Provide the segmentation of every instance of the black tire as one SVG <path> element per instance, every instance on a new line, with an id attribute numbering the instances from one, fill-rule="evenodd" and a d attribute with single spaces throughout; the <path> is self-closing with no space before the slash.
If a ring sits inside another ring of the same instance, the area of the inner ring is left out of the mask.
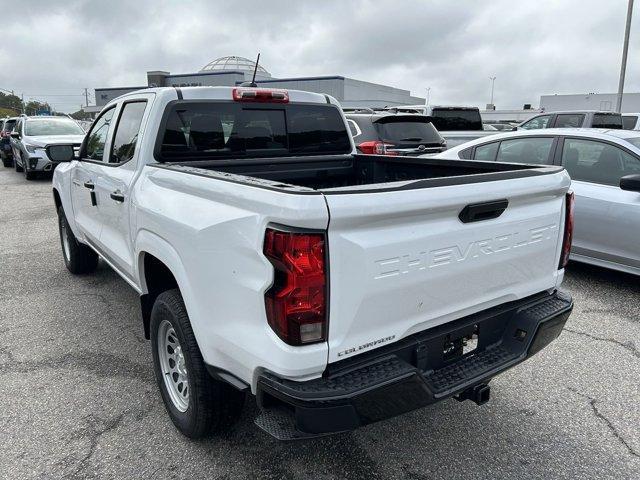
<path id="1" fill-rule="evenodd" d="M 11 168 L 13 165 L 13 163 L 11 159 L 4 158 L 2 161 L 5 168 Z"/>
<path id="2" fill-rule="evenodd" d="M 182 298 L 178 289 L 162 292 L 155 301 L 151 313 L 150 326 L 154 371 L 164 404 L 173 423 L 182 434 L 193 439 L 202 438 L 212 433 L 220 433 L 226 431 L 240 416 L 245 400 L 245 394 L 226 383 L 213 379 L 207 371 L 187 314 Z M 165 384 L 166 374 L 163 370 L 160 359 L 158 335 L 164 321 L 169 322 L 176 335 L 184 356 L 189 393 L 187 411 L 181 412 L 173 402 Z"/>
<path id="3" fill-rule="evenodd" d="M 18 172 L 23 172 L 23 167 L 22 167 L 18 164 L 17 157 L 14 157 L 14 163 L 15 171 Z"/>
<path id="4" fill-rule="evenodd" d="M 98 264 L 98 255 L 87 246 L 78 242 L 73 232 L 68 224 L 63 208 L 59 206 L 58 213 L 59 232 L 63 257 L 66 266 L 69 271 L 74 274 L 84 274 L 94 272 Z M 65 247 L 65 235 L 67 236 L 68 250 Z"/>

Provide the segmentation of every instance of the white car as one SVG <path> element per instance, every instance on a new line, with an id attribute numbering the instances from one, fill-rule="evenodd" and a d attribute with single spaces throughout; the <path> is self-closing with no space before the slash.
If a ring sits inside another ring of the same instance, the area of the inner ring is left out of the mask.
<path id="1" fill-rule="evenodd" d="M 49 172 L 55 169 L 57 163 L 52 161 L 47 155 L 46 150 L 47 146 L 59 144 L 72 144 L 78 149 L 84 137 L 84 131 L 72 118 L 56 116 L 20 116 L 17 121 L 11 134 L 15 171 L 24 172 L 26 180 L 32 180 L 38 172 Z"/>
<path id="2" fill-rule="evenodd" d="M 433 161 L 416 158 L 357 154 L 344 116 L 336 99 L 311 92 L 226 87 L 152 88 L 124 95 L 108 104 L 93 124 L 76 159 L 71 145 L 49 147 L 49 155 L 62 163 L 54 172 L 53 189 L 65 265 L 74 274 L 93 272 L 100 256 L 140 294 L 144 330 L 151 344 L 157 382 L 168 413 L 179 430 L 193 439 L 227 426 L 239 413 L 246 391 L 255 395 L 262 412 L 255 422 L 278 439 L 302 438 L 349 430 L 454 396 L 481 404 L 489 400 L 489 379 L 538 352 L 559 335 L 572 308 L 572 299 L 559 290 L 570 245 L 572 201 L 568 176 L 563 168 Z"/>
<path id="3" fill-rule="evenodd" d="M 473 159 L 477 160 L 564 166 L 572 178 L 572 189 L 575 193 L 575 226 L 571 259 L 633 274 L 640 275 L 640 244 L 637 239 L 640 228 L 640 131 L 588 129 L 548 129 L 507 133 L 467 143 L 439 154 L 436 158 L 462 160 Z"/>

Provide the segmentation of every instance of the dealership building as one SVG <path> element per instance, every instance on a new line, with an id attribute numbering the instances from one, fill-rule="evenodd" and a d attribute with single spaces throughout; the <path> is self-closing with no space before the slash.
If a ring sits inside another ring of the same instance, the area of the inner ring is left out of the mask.
<path id="1" fill-rule="evenodd" d="M 259 65 L 256 74 L 256 83 L 260 86 L 276 88 L 301 90 L 331 95 L 345 107 L 360 106 L 379 107 L 399 105 L 424 104 L 426 99 L 414 96 L 407 90 L 340 76 L 326 76 L 283 78 L 275 78 L 266 69 Z M 255 67 L 254 61 L 241 57 L 231 56 L 215 59 L 196 73 L 174 74 L 164 71 L 147 71 L 147 85 L 120 87 L 95 88 L 96 106 L 87 110 L 95 112 L 100 110 L 106 103 L 119 96 L 132 91 L 152 87 L 173 86 L 177 87 L 194 86 L 236 86 L 252 79 Z"/>

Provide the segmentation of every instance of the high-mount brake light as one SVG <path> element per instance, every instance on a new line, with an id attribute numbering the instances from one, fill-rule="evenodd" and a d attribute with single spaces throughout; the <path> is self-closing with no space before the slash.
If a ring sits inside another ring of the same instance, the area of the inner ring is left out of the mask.
<path id="1" fill-rule="evenodd" d="M 247 102 L 276 103 L 289 103 L 289 96 L 288 91 L 284 90 L 261 89 L 251 88 L 234 88 L 232 93 L 234 101 Z"/>
<path id="2" fill-rule="evenodd" d="M 357 145 L 357 148 L 361 153 L 366 154 L 380 155 L 397 156 L 398 154 L 397 152 L 389 151 L 388 148 L 393 148 L 395 145 L 389 143 L 385 143 L 380 141 L 366 141 L 368 142 L 363 142 Z"/>
<path id="3" fill-rule="evenodd" d="M 322 233 L 292 232 L 266 228 L 263 252 L 274 268 L 274 282 L 265 295 L 265 303 L 268 323 L 277 335 L 287 344 L 296 346 L 325 341 L 327 332 L 327 287 L 326 264 L 326 235 Z"/>
<path id="4" fill-rule="evenodd" d="M 565 268 L 568 263 L 571 249 L 574 224 L 574 212 L 575 196 L 573 191 L 569 191 L 566 195 L 565 206 L 565 220 L 563 242 L 559 265 L 559 269 Z"/>

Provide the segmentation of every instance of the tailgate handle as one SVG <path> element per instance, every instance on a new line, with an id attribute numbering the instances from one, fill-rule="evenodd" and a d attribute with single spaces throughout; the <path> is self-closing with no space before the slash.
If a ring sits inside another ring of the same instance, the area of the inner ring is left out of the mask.
<path id="1" fill-rule="evenodd" d="M 467 205 L 459 214 L 459 219 L 464 223 L 468 223 L 493 219 L 499 217 L 506 209 L 508 205 L 508 200 L 505 199 Z"/>

